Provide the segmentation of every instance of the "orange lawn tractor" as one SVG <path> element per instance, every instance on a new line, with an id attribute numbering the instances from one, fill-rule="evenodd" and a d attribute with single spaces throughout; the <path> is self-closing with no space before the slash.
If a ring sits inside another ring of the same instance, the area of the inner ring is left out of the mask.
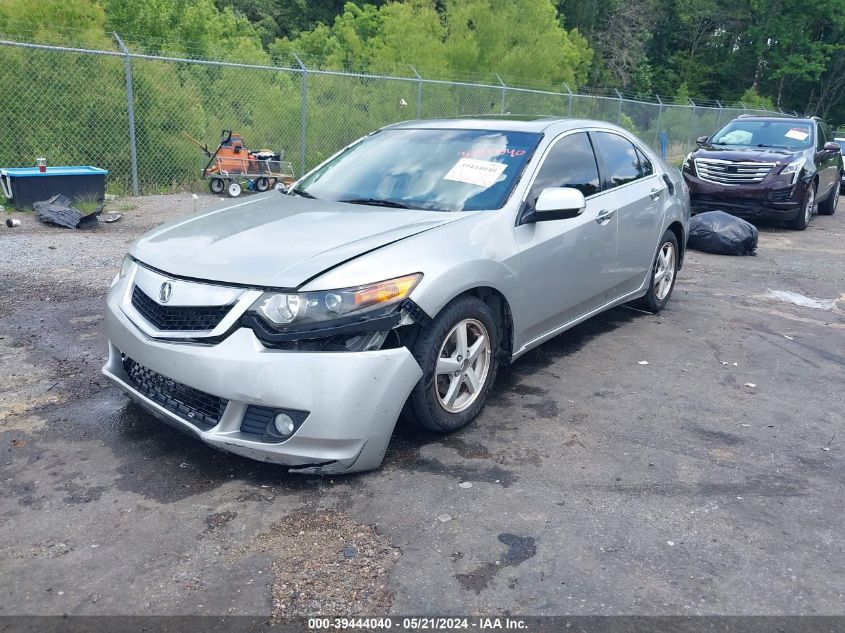
<path id="1" fill-rule="evenodd" d="M 201 149 L 209 159 L 202 173 L 203 178 L 209 180 L 209 189 L 214 194 L 220 194 L 225 190 L 231 198 L 239 196 L 245 187 L 249 190 L 263 192 L 280 183 L 286 186 L 295 180 L 291 163 L 281 160 L 281 154 L 265 149 L 255 151 L 247 149 L 240 134 L 236 134 L 229 130 L 223 130 L 220 143 L 215 151 L 211 152 L 206 145 L 200 143 L 184 132 L 182 133 Z"/>

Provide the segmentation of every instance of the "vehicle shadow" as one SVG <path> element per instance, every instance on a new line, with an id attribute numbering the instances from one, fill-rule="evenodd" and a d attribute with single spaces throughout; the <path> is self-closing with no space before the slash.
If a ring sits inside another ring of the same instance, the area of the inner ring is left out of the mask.
<path id="1" fill-rule="evenodd" d="M 491 407 L 506 405 L 514 392 L 524 392 L 534 388 L 521 385 L 528 377 L 573 354 L 595 339 L 639 318 L 650 316 L 645 313 L 625 306 L 620 306 L 596 316 L 553 338 L 527 353 L 510 366 L 500 366 L 495 383 L 487 404 Z M 400 418 L 385 459 L 385 466 L 397 466 L 404 469 L 438 471 L 439 465 L 420 456 L 420 450 L 428 445 L 437 443 L 455 445 L 462 456 L 474 457 L 473 448 L 477 444 L 467 440 L 472 431 L 472 424 L 464 430 L 444 436 L 421 430 L 406 418 Z M 508 480 L 506 472 L 490 472 L 489 476 L 499 482 Z M 484 473 L 472 473 L 476 479 L 485 480 Z M 443 471 L 449 470 L 455 476 L 454 469 L 440 465 Z"/>

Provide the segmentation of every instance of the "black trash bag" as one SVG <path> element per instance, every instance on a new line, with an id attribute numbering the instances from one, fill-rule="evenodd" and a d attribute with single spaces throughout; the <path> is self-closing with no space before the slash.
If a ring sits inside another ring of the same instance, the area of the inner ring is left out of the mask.
<path id="1" fill-rule="evenodd" d="M 53 224 L 70 228 L 92 228 L 97 226 L 102 207 L 87 215 L 83 215 L 79 210 L 72 206 L 72 201 L 60 193 L 46 200 L 33 203 L 33 208 L 41 221 L 49 224 Z"/>
<path id="2" fill-rule="evenodd" d="M 756 227 L 745 220 L 721 211 L 711 211 L 698 214 L 691 218 L 689 227 L 688 248 L 716 254 L 741 256 L 746 255 L 755 255 L 758 239 L 758 231 Z"/>

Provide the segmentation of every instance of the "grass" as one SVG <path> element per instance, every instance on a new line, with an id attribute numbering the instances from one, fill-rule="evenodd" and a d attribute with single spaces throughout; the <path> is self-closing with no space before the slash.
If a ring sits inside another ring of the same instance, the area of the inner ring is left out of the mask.
<path id="1" fill-rule="evenodd" d="M 84 215 L 87 215 L 95 211 L 100 208 L 101 205 L 102 204 L 94 200 L 85 200 L 80 199 L 73 201 L 73 205 L 78 211 Z"/>

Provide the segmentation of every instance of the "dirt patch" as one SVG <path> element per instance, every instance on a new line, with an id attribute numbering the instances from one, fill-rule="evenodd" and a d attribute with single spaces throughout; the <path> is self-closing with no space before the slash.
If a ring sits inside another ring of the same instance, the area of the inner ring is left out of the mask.
<path id="1" fill-rule="evenodd" d="M 311 512 L 303 510 L 293 513 L 274 525 L 268 533 L 260 536 L 261 549 L 274 555 L 276 559 L 272 566 L 275 576 L 272 591 L 272 618 L 274 622 L 282 618 L 321 615 L 387 613 L 392 603 L 392 595 L 388 588 L 388 576 L 396 560 L 402 553 L 386 537 L 378 533 L 374 526 L 357 523 L 343 513 L 335 511 Z"/>

